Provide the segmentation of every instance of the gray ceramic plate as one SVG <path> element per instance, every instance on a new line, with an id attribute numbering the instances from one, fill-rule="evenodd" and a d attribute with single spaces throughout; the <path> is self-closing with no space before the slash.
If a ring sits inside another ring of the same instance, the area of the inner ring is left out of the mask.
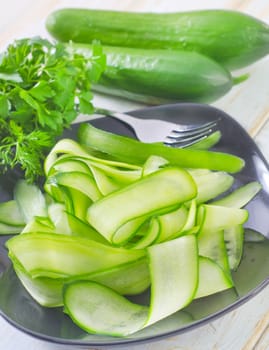
<path id="1" fill-rule="evenodd" d="M 225 314 L 248 300 L 262 290 L 269 283 L 269 244 L 267 240 L 257 243 L 245 243 L 244 256 L 239 268 L 234 274 L 235 288 L 203 299 L 194 301 L 190 306 L 162 321 L 127 338 L 117 338 L 87 334 L 72 323 L 70 319 L 62 312 L 61 308 L 50 309 L 39 306 L 27 293 L 16 276 L 9 262 L 4 244 L 9 237 L 1 237 L 0 246 L 0 265 L 1 269 L 0 282 L 0 314 L 15 327 L 38 338 L 67 346 L 75 345 L 81 347 L 107 347 L 136 344 L 156 340 L 191 330 Z M 206 121 L 221 117 L 220 128 L 223 135 L 221 142 L 216 146 L 216 150 L 229 152 L 245 158 L 246 164 L 245 169 L 236 175 L 235 186 L 256 180 L 262 184 L 263 189 L 248 206 L 250 218 L 246 226 L 261 232 L 264 236 L 269 238 L 269 223 L 268 219 L 269 201 L 269 166 L 261 153 L 253 141 L 237 122 L 223 112 L 207 105 L 193 104 L 184 104 L 164 105 L 131 112 L 130 114 L 147 118 L 152 117 L 185 123 Z M 101 118 L 91 122 L 97 126 L 113 132 L 132 135 L 131 131 L 121 123 L 111 118 Z M 12 190 L 18 176 L 14 173 L 0 179 L 0 202 L 12 197 Z M 77 126 L 66 133 L 66 137 L 75 137 Z M 137 297 L 137 301 L 145 301 L 147 294 Z"/>

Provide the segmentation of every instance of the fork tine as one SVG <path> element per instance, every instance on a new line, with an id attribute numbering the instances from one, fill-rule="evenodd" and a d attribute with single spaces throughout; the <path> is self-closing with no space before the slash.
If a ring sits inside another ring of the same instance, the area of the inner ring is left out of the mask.
<path id="1" fill-rule="evenodd" d="M 175 133 L 175 134 L 179 134 L 190 135 L 201 132 L 203 132 L 203 130 L 206 130 L 212 128 L 217 125 L 218 121 L 219 120 L 215 120 L 204 124 L 199 125 L 187 126 L 185 130 L 184 130 L 181 125 L 177 130 L 176 128 L 171 131 Z"/>
<path id="2" fill-rule="evenodd" d="M 173 138 L 166 137 L 168 138 L 165 141 L 166 144 L 177 144 L 179 145 L 183 143 L 193 141 L 201 138 L 202 137 L 207 137 L 212 132 L 207 132 L 209 133 L 200 134 L 188 137 Z"/>
<path id="3" fill-rule="evenodd" d="M 214 129 L 212 128 L 208 129 L 207 127 L 206 129 L 204 129 L 198 133 L 197 132 L 195 133 L 185 135 L 185 133 L 177 136 L 172 136 L 170 135 L 166 137 L 165 142 L 166 144 L 173 145 L 178 144 L 176 145 L 181 146 L 181 144 L 188 142 L 196 142 L 202 138 L 206 137 L 210 135 L 214 132 Z"/>
<path id="4" fill-rule="evenodd" d="M 182 141 L 188 140 L 186 141 L 194 139 L 196 137 L 198 137 L 211 134 L 215 129 L 213 128 L 215 127 L 209 127 L 211 128 L 205 127 L 207 128 L 199 128 L 199 130 L 194 130 L 190 132 L 178 133 L 172 133 L 169 135 L 167 135 L 166 139 L 171 139 L 172 141 L 170 142 L 180 142 L 180 140 L 184 140 Z"/>
<path id="5" fill-rule="evenodd" d="M 165 145 L 173 147 L 177 147 L 184 148 L 192 145 L 207 138 L 208 138 L 211 133 L 203 135 L 199 134 L 198 136 L 186 138 L 180 139 L 177 141 L 171 139 L 164 142 Z"/>

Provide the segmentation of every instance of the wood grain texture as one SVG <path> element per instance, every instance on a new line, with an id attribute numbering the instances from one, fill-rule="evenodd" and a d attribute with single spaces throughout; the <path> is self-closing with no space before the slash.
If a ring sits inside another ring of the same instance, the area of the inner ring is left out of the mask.
<path id="1" fill-rule="evenodd" d="M 260 18 L 269 23 L 269 5 L 268 0 L 191 0 L 185 1 L 167 0 L 41 0 L 7 0 L 0 13 L 0 47 L 3 48 L 15 38 L 38 35 L 49 37 L 44 26 L 47 15 L 55 9 L 63 7 L 86 7 L 100 9 L 111 9 L 125 11 L 169 12 L 176 11 L 184 11 L 205 8 L 224 8 L 242 11 Z M 122 350 L 235 350 L 269 350 L 269 286 L 258 295 L 236 310 L 208 324 L 190 332 L 153 343 L 132 347 L 121 347 Z M 228 113 L 241 123 L 255 139 L 265 156 L 269 161 L 269 144 L 268 140 L 269 130 L 269 66 L 268 57 L 238 72 L 233 73 L 237 75 L 247 72 L 251 75 L 248 80 L 233 88 L 231 92 L 213 104 Z M 11 350 L 60 350 L 66 348 L 61 346 L 40 341 L 17 330 L 0 317 L 0 349 Z M 108 98 L 97 94 L 94 100 L 97 105 L 123 111 L 138 108 L 141 104 L 115 98 Z"/>

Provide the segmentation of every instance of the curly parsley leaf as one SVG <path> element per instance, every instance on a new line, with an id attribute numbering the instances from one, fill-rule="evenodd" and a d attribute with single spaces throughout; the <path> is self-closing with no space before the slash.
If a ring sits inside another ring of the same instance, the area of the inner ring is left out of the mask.
<path id="1" fill-rule="evenodd" d="M 23 171 L 27 180 L 33 181 L 43 174 L 42 163 L 48 151 L 53 145 L 57 137 L 62 134 L 63 130 L 69 126 L 79 113 L 93 113 L 91 83 L 97 81 L 105 68 L 105 57 L 100 46 L 96 42 L 93 46 L 92 56 L 87 58 L 61 43 L 52 43 L 45 39 L 37 37 L 18 40 L 11 44 L 0 57 L 0 174 L 19 166 Z"/>

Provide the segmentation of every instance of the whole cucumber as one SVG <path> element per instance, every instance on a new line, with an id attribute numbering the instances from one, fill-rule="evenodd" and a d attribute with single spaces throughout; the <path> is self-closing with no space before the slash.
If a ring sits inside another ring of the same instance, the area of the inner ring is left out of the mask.
<path id="1" fill-rule="evenodd" d="M 95 39 L 100 40 L 103 45 L 144 48 L 175 49 L 197 51 L 209 56 L 231 69 L 240 68 L 250 64 L 269 53 L 269 28 L 267 24 L 255 18 L 243 13 L 229 10 L 205 10 L 176 13 L 139 13 L 83 9 L 66 9 L 56 10 L 47 17 L 46 26 L 50 34 L 60 41 L 71 41 L 90 44 Z"/>
<path id="2" fill-rule="evenodd" d="M 133 100 L 150 104 L 157 104 L 180 101 L 207 102 L 212 102 L 219 98 L 228 92 L 233 85 L 233 80 L 229 71 L 215 61 L 208 57 L 196 52 L 164 50 L 150 50 L 121 47 L 104 46 L 102 51 L 106 54 L 107 65 L 105 70 L 98 81 L 98 85 L 93 85 L 92 90 L 126 98 Z M 87 57 L 91 52 L 91 46 L 86 44 L 72 44 L 70 49 L 74 50 Z"/>

